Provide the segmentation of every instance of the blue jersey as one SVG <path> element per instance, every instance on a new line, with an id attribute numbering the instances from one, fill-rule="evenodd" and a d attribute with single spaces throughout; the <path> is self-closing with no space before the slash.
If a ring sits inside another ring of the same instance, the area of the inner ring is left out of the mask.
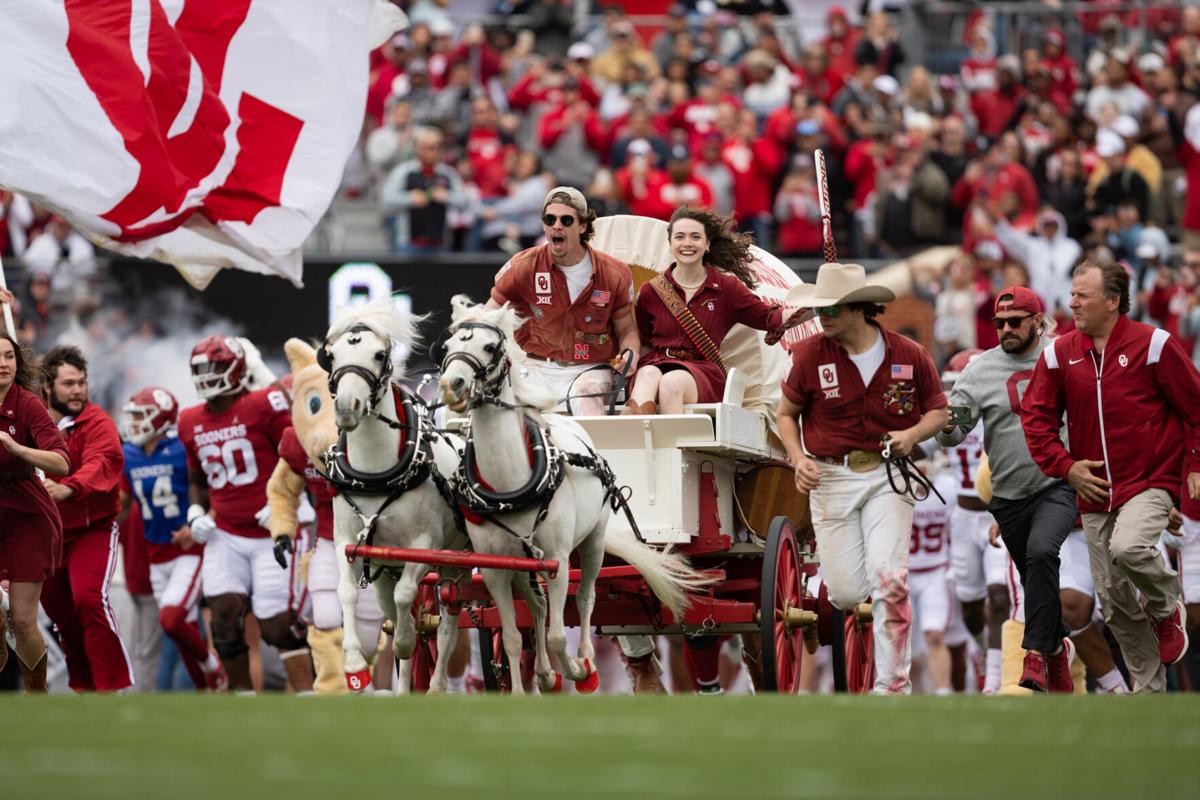
<path id="1" fill-rule="evenodd" d="M 125 474 L 132 487 L 133 495 L 139 505 L 143 521 L 145 540 L 155 544 L 169 544 L 172 540 L 172 533 L 185 524 L 188 505 L 188 480 L 185 448 L 174 431 L 169 431 L 159 442 L 149 456 L 142 447 L 129 443 L 124 444 Z"/>

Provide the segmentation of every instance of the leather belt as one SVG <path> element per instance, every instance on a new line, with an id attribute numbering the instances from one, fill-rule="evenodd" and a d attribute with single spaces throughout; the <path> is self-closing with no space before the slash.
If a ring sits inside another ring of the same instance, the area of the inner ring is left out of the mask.
<path id="1" fill-rule="evenodd" d="M 877 451 L 853 450 L 843 456 L 826 456 L 812 455 L 812 459 L 820 463 L 847 467 L 855 472 L 871 472 L 883 463 L 882 455 Z"/>
<path id="2" fill-rule="evenodd" d="M 959 507 L 970 511 L 981 512 L 989 510 L 987 504 L 981 499 L 977 497 L 959 495 L 957 499 Z"/>
<path id="3" fill-rule="evenodd" d="M 667 347 L 663 352 L 668 359 L 683 361 L 698 361 L 705 360 L 703 356 L 692 351 L 684 349 Z"/>
<path id="4" fill-rule="evenodd" d="M 526 353 L 526 357 L 532 360 L 556 364 L 559 366 L 566 367 L 586 365 L 588 362 L 580 362 L 544 357 L 536 354 Z"/>

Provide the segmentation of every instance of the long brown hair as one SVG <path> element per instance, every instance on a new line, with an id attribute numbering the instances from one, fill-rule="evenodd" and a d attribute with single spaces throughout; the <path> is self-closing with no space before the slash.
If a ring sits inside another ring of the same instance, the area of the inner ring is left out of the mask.
<path id="1" fill-rule="evenodd" d="M 750 263 L 754 259 L 749 249 L 753 242 L 753 234 L 735 232 L 732 215 L 723 217 L 714 212 L 683 205 L 672 214 L 668 227 L 668 239 L 672 234 L 674 225 L 678 220 L 687 219 L 699 222 L 703 225 L 710 247 L 704 258 L 704 263 L 734 275 L 752 290 L 756 287 L 757 281 Z"/>
<path id="2" fill-rule="evenodd" d="M 32 367 L 32 356 L 28 350 L 6 332 L 0 330 L 0 340 L 5 340 L 12 344 L 16 359 L 16 369 L 14 375 L 14 384 L 29 391 L 34 391 L 34 371 Z"/>

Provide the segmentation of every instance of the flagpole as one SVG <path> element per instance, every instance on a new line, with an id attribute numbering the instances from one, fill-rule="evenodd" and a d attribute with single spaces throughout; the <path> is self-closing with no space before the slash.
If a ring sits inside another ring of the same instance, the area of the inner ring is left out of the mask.
<path id="1" fill-rule="evenodd" d="M 8 303 L 0 303 L 3 308 L 3 313 L 6 330 L 13 340 L 17 342 L 17 337 L 12 308 Z M 7 283 L 4 274 L 2 259 L 0 259 L 0 289 L 8 290 Z"/>

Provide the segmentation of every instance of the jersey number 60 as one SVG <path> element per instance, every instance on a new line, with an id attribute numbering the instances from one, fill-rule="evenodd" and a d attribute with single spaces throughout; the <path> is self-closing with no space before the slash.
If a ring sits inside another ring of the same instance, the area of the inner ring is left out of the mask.
<path id="1" fill-rule="evenodd" d="M 240 438 L 230 440 L 220 444 L 210 444 L 200 447 L 197 452 L 202 464 L 210 490 L 219 490 L 227 485 L 242 486 L 254 483 L 258 477 L 258 469 L 253 447 L 248 440 Z M 241 465 L 238 463 L 240 454 Z"/>

